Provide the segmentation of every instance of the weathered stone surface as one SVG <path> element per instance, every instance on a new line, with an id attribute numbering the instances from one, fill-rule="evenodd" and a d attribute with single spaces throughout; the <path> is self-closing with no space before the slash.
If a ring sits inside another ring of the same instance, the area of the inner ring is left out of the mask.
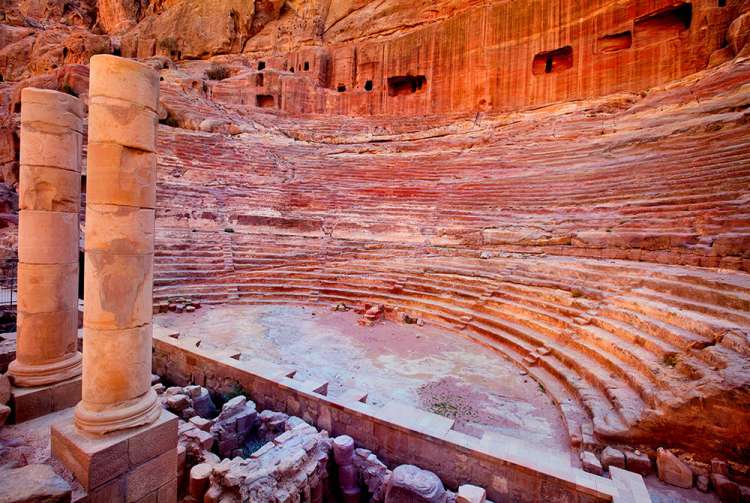
<path id="1" fill-rule="evenodd" d="M 604 471 L 601 464 L 599 460 L 593 452 L 587 451 L 583 451 L 580 455 L 583 470 L 596 475 L 602 475 Z"/>
<path id="2" fill-rule="evenodd" d="M 717 473 L 712 473 L 710 477 L 712 486 L 722 503 L 740 503 L 741 495 L 739 485 L 732 481 L 727 476 Z"/>
<path id="3" fill-rule="evenodd" d="M 669 451 L 660 447 L 657 451 L 657 466 L 659 479 L 669 484 L 685 488 L 691 488 L 693 484 L 693 472 L 689 467 Z"/>
<path id="4" fill-rule="evenodd" d="M 17 268 L 18 288 L 17 308 L 18 312 L 16 358 L 8 367 L 8 373 L 17 387 L 30 387 L 48 385 L 68 380 L 81 374 L 81 355 L 77 349 L 78 258 L 80 190 L 80 166 L 83 106 L 78 99 L 63 93 L 43 89 L 25 88 L 22 92 L 19 203 L 19 263 Z"/>
<path id="5" fill-rule="evenodd" d="M 4 374 L 0 374 L 0 405 L 6 405 L 10 399 L 11 395 L 11 385 L 8 376 Z"/>
<path id="6" fill-rule="evenodd" d="M 385 503 L 397 503 L 401 501 L 408 501 L 430 503 L 441 503 L 445 502 L 447 498 L 447 494 L 440 479 L 433 473 L 419 468 L 412 465 L 400 465 L 394 469 L 388 482 L 385 497 Z"/>
<path id="7" fill-rule="evenodd" d="M 644 476 L 648 475 L 651 471 L 652 465 L 651 461 L 647 454 L 637 451 L 625 451 L 626 469 Z"/>
<path id="8" fill-rule="evenodd" d="M 466 485 L 459 486 L 458 493 L 456 499 L 456 503 L 484 503 L 486 499 L 486 493 L 485 489 L 475 486 L 466 484 Z"/>
<path id="9" fill-rule="evenodd" d="M 709 476 L 705 475 L 700 475 L 696 477 L 696 488 L 700 491 L 705 493 L 709 491 L 710 487 L 710 481 Z"/>
<path id="10" fill-rule="evenodd" d="M 33 464 L 18 468 L 6 469 L 0 468 L 0 478 L 3 482 L 0 486 L 0 501 L 7 503 L 67 503 L 71 501 L 71 487 L 66 481 L 56 474 L 49 465 Z"/>
<path id="11" fill-rule="evenodd" d="M 729 467 L 726 462 L 716 458 L 711 459 L 711 473 L 722 474 L 720 475 L 729 476 Z"/>
<path id="12" fill-rule="evenodd" d="M 0 404 L 0 426 L 4 425 L 9 417 L 11 412 L 11 410 L 9 406 L 2 404 Z"/>
<path id="13" fill-rule="evenodd" d="M 154 209 L 128 206 L 111 189 L 97 194 L 101 202 L 87 205 L 86 261 L 85 272 L 84 336 L 83 383 L 82 401 L 76 407 L 75 420 L 78 427 L 87 432 L 101 434 L 151 423 L 157 420 L 162 412 L 156 393 L 151 387 L 152 286 Z M 136 62 L 105 55 L 97 55 L 91 59 L 91 96 L 89 102 L 89 143 L 110 143 L 115 146 L 132 147 L 151 152 L 155 151 L 158 77 L 154 70 Z M 104 169 L 90 168 L 91 176 L 111 179 L 97 186 L 117 186 L 119 180 L 132 180 L 133 165 L 121 156 L 109 157 L 95 155 L 89 162 L 108 163 L 114 160 L 121 162 L 117 167 Z M 125 182 L 119 187 L 122 192 L 132 189 L 134 184 Z M 140 186 L 155 183 L 147 177 Z M 135 200 L 139 203 L 149 203 L 147 198 Z"/>
<path id="14" fill-rule="evenodd" d="M 738 55 L 748 55 L 748 45 L 750 42 L 750 11 L 742 14 L 732 22 L 727 31 L 727 40 L 734 53 Z"/>
<path id="15" fill-rule="evenodd" d="M 600 456 L 601 464 L 605 470 L 609 469 L 609 466 L 615 466 L 619 468 L 625 469 L 626 465 L 626 461 L 625 456 L 622 452 L 608 445 L 602 452 Z"/>
<path id="16" fill-rule="evenodd" d="M 240 52 L 248 38 L 270 21 L 277 17 L 284 2 L 279 0 L 242 2 L 235 0 L 221 0 L 210 4 L 196 0 L 180 0 L 169 4 L 146 18 L 132 31 L 123 37 L 124 44 L 128 45 L 130 56 L 148 57 L 157 54 L 185 58 L 197 58 L 231 52 Z M 111 23 L 115 29 L 122 30 L 134 21 L 135 8 L 121 14 L 121 21 Z M 131 45 L 135 36 L 142 40 L 153 40 L 153 45 Z"/>
<path id="17" fill-rule="evenodd" d="M 319 501 L 323 481 L 328 477 L 326 468 L 331 448 L 331 441 L 325 432 L 320 433 L 309 425 L 303 423 L 295 426 L 274 440 L 253 453 L 249 459 L 236 458 L 232 459 L 224 459 L 218 464 L 212 466 L 210 487 L 206 493 L 206 501 L 219 501 L 223 498 L 240 498 L 250 501 L 285 501 L 290 495 L 303 493 L 311 495 L 311 501 Z"/>

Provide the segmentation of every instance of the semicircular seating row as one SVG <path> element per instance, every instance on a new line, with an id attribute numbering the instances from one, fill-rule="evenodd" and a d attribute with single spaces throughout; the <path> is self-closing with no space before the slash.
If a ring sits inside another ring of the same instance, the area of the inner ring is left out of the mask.
<path id="1" fill-rule="evenodd" d="M 168 251 L 167 238 L 162 238 L 155 292 L 156 300 L 188 295 L 205 303 L 225 302 L 318 304 L 374 302 L 422 318 L 488 346 L 526 370 L 542 384 L 560 410 L 575 445 L 590 427 L 602 441 L 653 442 L 675 434 L 669 429 L 684 416 L 665 417 L 668 411 L 681 411 L 697 399 L 725 401 L 749 357 L 747 347 L 731 346 L 732 334 L 747 334 L 750 329 L 750 275 L 636 262 L 558 257 L 507 256 L 490 259 L 433 255 L 416 257 L 410 248 L 374 246 L 365 250 L 355 243 L 322 257 L 275 239 L 266 243 L 261 236 L 231 235 L 233 253 L 247 258 L 233 260 L 234 271 L 224 270 L 223 251 L 209 244 L 195 245 L 185 252 L 190 255 L 201 249 L 205 255 L 171 273 L 165 258 L 180 260 L 184 236 L 172 237 L 174 249 Z"/>

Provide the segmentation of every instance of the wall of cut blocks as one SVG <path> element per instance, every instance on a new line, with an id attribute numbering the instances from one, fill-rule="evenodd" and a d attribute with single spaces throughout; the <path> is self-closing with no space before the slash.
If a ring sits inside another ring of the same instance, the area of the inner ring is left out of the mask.
<path id="1" fill-rule="evenodd" d="M 298 416 L 335 436 L 346 434 L 352 436 L 358 444 L 372 450 L 389 465 L 413 464 L 434 472 L 452 489 L 467 483 L 485 487 L 491 500 L 528 502 L 558 500 L 577 502 L 593 502 L 614 501 L 619 503 L 641 501 L 636 495 L 645 493 L 643 479 L 630 473 L 613 474 L 613 479 L 602 478 L 571 467 L 568 459 L 555 458 L 543 453 L 536 455 L 532 446 L 495 435 L 485 435 L 481 440 L 452 430 L 452 420 L 402 404 L 392 404 L 378 409 L 351 397 L 332 398 L 326 396 L 325 386 L 292 378 L 294 371 L 262 360 L 239 361 L 239 353 L 228 349 L 214 351 L 197 348 L 198 338 L 184 337 L 159 329 L 154 332 L 154 372 L 176 385 L 198 384 L 218 393 L 228 392 L 241 387 L 260 409 L 271 409 Z"/>

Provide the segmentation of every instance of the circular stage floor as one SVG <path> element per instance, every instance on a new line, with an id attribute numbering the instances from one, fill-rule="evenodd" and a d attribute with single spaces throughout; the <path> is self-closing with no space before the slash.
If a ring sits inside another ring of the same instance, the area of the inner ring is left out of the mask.
<path id="1" fill-rule="evenodd" d="M 243 351 L 243 355 L 262 358 L 294 368 L 300 377 L 329 381 L 329 395 L 335 396 L 347 389 L 354 388 L 367 392 L 369 405 L 380 406 L 393 400 L 456 419 L 455 430 L 479 437 L 485 431 L 495 431 L 566 453 L 570 451 L 568 438 L 556 407 L 538 384 L 497 353 L 458 335 L 429 324 L 422 326 L 381 321 L 370 327 L 357 324 L 360 316 L 351 311 L 341 312 L 322 306 L 316 308 L 281 305 L 223 305 L 204 307 L 193 313 L 168 313 L 155 316 L 160 325 L 179 330 L 181 334 L 200 338 L 203 348 L 233 347 Z"/>

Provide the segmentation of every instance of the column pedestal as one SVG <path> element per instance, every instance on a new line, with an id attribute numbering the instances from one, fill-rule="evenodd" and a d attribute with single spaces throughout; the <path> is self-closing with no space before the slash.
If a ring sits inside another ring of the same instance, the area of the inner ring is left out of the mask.
<path id="1" fill-rule="evenodd" d="M 17 424 L 61 410 L 75 406 L 81 398 L 81 376 L 76 377 L 49 385 L 22 388 L 14 386 L 11 387 L 11 398 L 9 404 L 11 408 L 10 424 Z"/>
<path id="2" fill-rule="evenodd" d="M 89 503 L 136 503 L 140 502 L 175 503 L 177 498 L 177 436 L 178 418 L 159 406 L 157 419 L 151 424 L 103 435 L 92 434 L 81 430 L 69 421 L 53 425 L 51 429 L 51 453 L 71 471 L 87 492 Z"/>

